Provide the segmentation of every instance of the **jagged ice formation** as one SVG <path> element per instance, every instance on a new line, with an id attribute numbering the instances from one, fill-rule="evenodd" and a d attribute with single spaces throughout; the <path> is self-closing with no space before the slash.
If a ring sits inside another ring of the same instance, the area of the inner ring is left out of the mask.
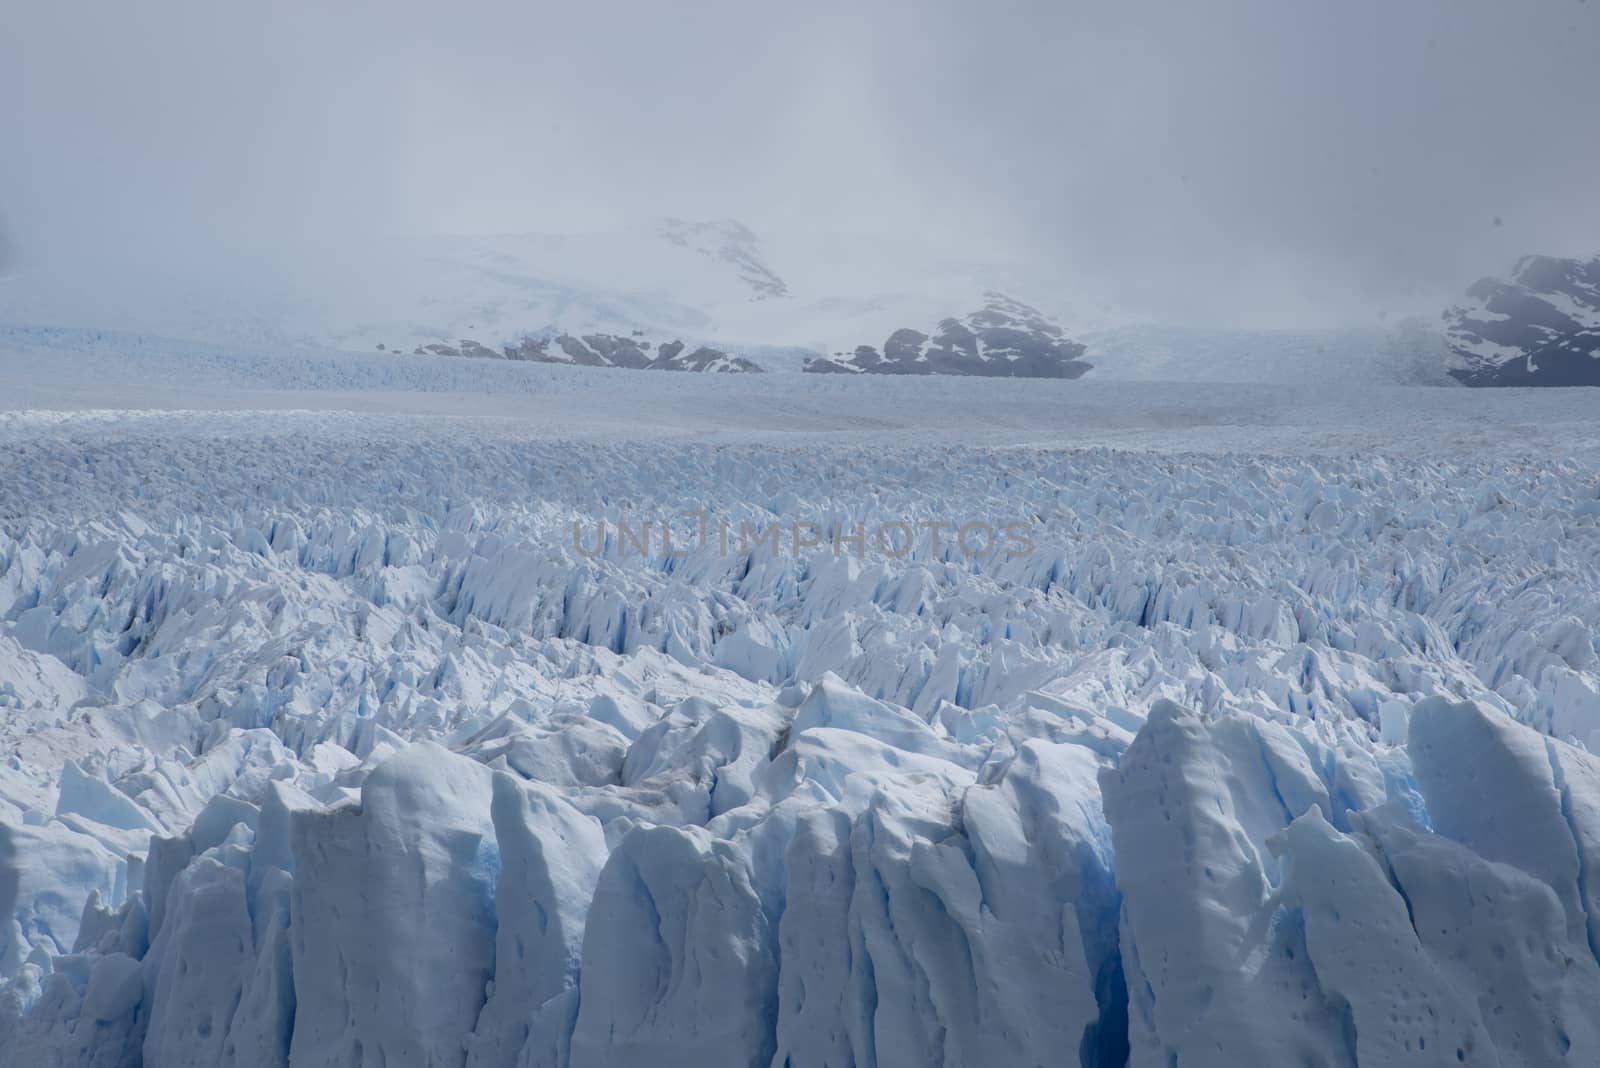
<path id="1" fill-rule="evenodd" d="M 895 1065 L 1592 1064 L 1600 1057 L 1600 762 L 1590 755 L 1600 729 L 1600 485 L 1588 460 L 1497 451 L 1202 454 L 941 444 L 552 441 L 491 425 L 383 416 L 88 415 L 10 419 L 0 435 L 0 1064 L 174 1066 Z M 994 552 L 966 553 L 955 528 L 977 520 L 999 531 Z M 903 555 L 878 550 L 873 530 L 892 519 L 914 532 Z M 692 509 L 736 533 L 694 541 Z M 777 538 L 740 544 L 742 526 Z"/>

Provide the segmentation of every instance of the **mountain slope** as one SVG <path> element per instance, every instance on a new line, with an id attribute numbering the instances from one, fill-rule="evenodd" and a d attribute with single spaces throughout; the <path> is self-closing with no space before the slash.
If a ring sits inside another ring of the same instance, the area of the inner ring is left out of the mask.
<path id="1" fill-rule="evenodd" d="M 1072 347 L 1053 320 L 1075 287 L 1041 283 L 1037 270 L 965 254 L 946 255 L 865 236 L 800 235 L 777 249 L 739 222 L 670 220 L 609 232 L 351 239 L 239 253 L 178 255 L 161 264 L 116 262 L 114 249 L 103 258 L 25 265 L 0 280 L 0 323 L 103 330 L 242 347 L 493 356 L 587 365 L 724 370 L 799 370 L 807 359 L 882 340 L 913 324 L 938 334 L 940 321 L 979 308 L 959 321 L 958 331 L 979 334 L 978 365 L 1003 355 L 1007 367 L 1051 360 L 1078 374 Z M 990 293 L 995 289 L 1028 296 L 1044 312 Z M 939 342 L 954 356 L 963 351 L 963 337 Z M 1077 331 L 1085 322 L 1077 313 L 1062 320 Z"/>
<path id="2" fill-rule="evenodd" d="M 0 279 L 0 321 L 32 325 L 100 328 L 235 345 L 486 356 L 503 353 L 532 339 L 552 339 L 551 361 L 624 366 L 649 363 L 601 351 L 646 342 L 654 349 L 680 344 L 684 352 L 657 365 L 673 369 L 747 369 L 735 358 L 765 349 L 760 337 L 734 354 L 715 342 L 728 320 L 762 315 L 746 306 L 785 302 L 787 286 L 753 233 L 736 222 L 674 223 L 607 233 L 458 236 L 358 240 L 322 246 L 263 250 L 253 257 L 185 261 L 156 272 L 82 261 L 37 267 Z M 589 352 L 565 357 L 558 339 L 564 335 Z M 537 359 L 536 345 L 520 358 Z"/>
<path id="3" fill-rule="evenodd" d="M 1466 302 L 1448 310 L 1444 316 L 1450 353 L 1448 372 L 1466 384 L 1476 386 L 1600 386 L 1600 257 L 1584 260 L 1529 256 L 1518 262 L 1509 281 L 1485 277 L 1469 289 Z"/>
<path id="4" fill-rule="evenodd" d="M 193 258 L 152 271 L 106 261 L 28 266 L 0 279 L 0 325 L 102 330 L 248 351 L 310 350 L 376 353 L 403 360 L 418 353 L 600 367 L 747 372 L 754 370 L 917 375 L 927 374 L 1260 383 L 1363 381 L 1381 385 L 1445 383 L 1439 331 L 1404 324 L 1388 327 L 1292 331 L 1207 328 L 1139 322 L 1090 297 L 1088 284 L 1030 266 L 909 247 L 857 235 L 769 244 L 740 223 L 670 221 L 613 232 L 369 239 L 227 259 Z"/>
<path id="5" fill-rule="evenodd" d="M 690 349 L 679 339 L 656 344 L 639 336 L 644 331 L 634 331 L 635 336 L 625 337 L 612 334 L 588 334 L 578 337 L 563 333 L 552 336 L 526 337 L 497 351 L 471 339 L 462 339 L 456 344 L 434 343 L 417 347 L 413 354 L 438 356 L 492 359 L 626 369 L 734 373 L 760 373 L 764 368 L 750 360 L 705 346 Z"/>
<path id="6" fill-rule="evenodd" d="M 1092 366 L 1080 359 L 1086 347 L 1066 338 L 1060 326 L 1034 308 L 998 292 L 985 292 L 982 307 L 961 319 L 943 318 L 930 334 L 906 326 L 895 330 L 883 344 L 882 353 L 870 345 L 858 345 L 850 356 L 818 357 L 805 363 L 804 370 L 811 373 L 924 374 L 1041 378 L 1078 378 Z"/>

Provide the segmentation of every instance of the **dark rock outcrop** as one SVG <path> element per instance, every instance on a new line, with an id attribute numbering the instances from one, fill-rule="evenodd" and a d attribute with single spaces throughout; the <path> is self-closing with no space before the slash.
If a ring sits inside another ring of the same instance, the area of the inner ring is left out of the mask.
<path id="1" fill-rule="evenodd" d="M 760 242 L 756 234 L 742 224 L 729 220 L 706 222 L 689 222 L 678 219 L 667 219 L 660 224 L 658 230 L 664 239 L 682 247 L 695 249 L 705 256 L 731 265 L 745 284 L 749 286 L 757 300 L 789 296 L 786 283 L 764 260 Z"/>
<path id="2" fill-rule="evenodd" d="M 687 352 L 682 351 L 685 347 L 681 341 L 674 341 L 662 346 L 656 360 L 651 364 L 652 369 L 681 371 L 725 373 L 761 372 L 762 368 L 751 361 L 708 346 L 699 346 Z"/>
<path id="3" fill-rule="evenodd" d="M 1444 317 L 1448 350 L 1446 365 L 1449 374 L 1470 386 L 1600 386 L 1600 258 L 1581 260 L 1531 256 L 1519 261 L 1509 281 L 1485 277 L 1468 290 L 1467 301 L 1446 311 Z"/>
<path id="4" fill-rule="evenodd" d="M 437 343 L 417 347 L 416 355 L 503 359 L 518 361 L 648 370 L 735 373 L 761 373 L 762 367 L 749 360 L 705 345 L 686 352 L 686 344 L 679 339 L 664 343 L 652 353 L 653 343 L 642 338 L 598 333 L 578 336 L 563 333 L 552 336 L 528 336 L 497 351 L 474 341 L 464 339 L 456 345 Z"/>
<path id="5" fill-rule="evenodd" d="M 1066 338 L 1060 326 L 1030 306 L 999 293 L 986 292 L 983 307 L 961 319 L 945 318 L 931 335 L 908 327 L 894 331 L 884 343 L 881 354 L 874 346 L 860 345 L 851 356 L 816 357 L 806 362 L 803 370 L 810 373 L 851 373 L 953 375 L 1076 379 L 1093 366 L 1080 359 L 1086 347 Z"/>
<path id="6" fill-rule="evenodd" d="M 413 351 L 418 355 L 454 356 L 472 358 L 502 358 L 502 354 L 472 339 L 461 339 L 455 347 L 441 342 L 418 347 Z"/>

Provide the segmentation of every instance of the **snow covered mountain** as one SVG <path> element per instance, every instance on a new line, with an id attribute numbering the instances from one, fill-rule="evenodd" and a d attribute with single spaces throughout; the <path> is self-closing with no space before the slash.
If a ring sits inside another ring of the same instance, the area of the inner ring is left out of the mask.
<path id="1" fill-rule="evenodd" d="M 732 324 L 765 317 L 760 306 L 785 303 L 787 289 L 755 235 L 736 222 L 690 223 L 675 220 L 611 233 L 511 235 L 368 240 L 264 251 L 254 259 L 200 258 L 149 273 L 96 263 L 40 264 L 0 280 L 0 320 L 18 324 L 100 328 L 216 344 L 388 352 L 407 356 L 418 351 L 486 356 L 517 349 L 522 359 L 539 359 L 538 339 L 553 340 L 546 354 L 552 361 L 672 369 L 742 369 L 737 357 L 786 349 L 753 330 L 737 353 L 714 342 Z M 656 350 L 682 347 L 675 357 L 634 360 L 625 350 L 647 342 Z"/>
<path id="2" fill-rule="evenodd" d="M 1206 328 L 1140 321 L 1091 296 L 1084 280 L 1056 277 L 1037 267 L 977 260 L 848 235 L 768 243 L 739 223 L 669 221 L 610 233 L 478 236 L 355 241 L 215 262 L 201 258 L 154 271 L 107 263 L 27 264 L 0 280 L 0 325 L 101 331 L 246 351 L 318 350 L 382 354 L 399 360 L 421 354 L 593 366 L 699 371 L 802 371 L 909 375 L 1006 376 L 1253 383 L 1364 381 L 1377 385 L 1449 383 L 1439 331 L 1406 325 L 1293 331 Z"/>
<path id="3" fill-rule="evenodd" d="M 837 351 L 832 358 L 819 356 L 806 362 L 802 370 L 813 373 L 931 374 L 1039 378 L 1078 378 L 1092 366 L 1080 359 L 1086 347 L 1066 338 L 1060 326 L 1034 308 L 998 292 L 985 292 L 982 307 L 961 319 L 943 318 L 930 334 L 907 327 L 898 328 L 883 344 L 883 352 L 869 345 L 858 345 L 849 356 Z"/>
<path id="4" fill-rule="evenodd" d="M 497 351 L 471 339 L 462 339 L 456 344 L 434 343 L 417 347 L 414 354 L 440 356 L 493 359 L 629 369 L 714 372 L 760 372 L 764 369 L 754 362 L 705 346 L 698 346 L 690 351 L 682 340 L 674 339 L 657 345 L 642 336 L 642 330 L 629 337 L 604 334 L 589 334 L 579 337 L 562 333 L 554 336 L 526 337 Z"/>
<path id="5" fill-rule="evenodd" d="M 798 370 L 810 359 L 895 335 L 892 352 L 918 345 L 907 324 L 928 324 L 934 332 L 927 357 L 906 365 L 962 374 L 993 367 L 1071 377 L 1084 369 L 1053 317 L 990 291 L 997 286 L 1047 294 L 1053 314 L 1078 296 L 1070 286 L 1044 283 L 1020 266 L 954 258 L 865 238 L 819 236 L 774 248 L 737 221 L 691 222 L 675 219 L 614 232 L 374 239 L 265 251 L 250 259 L 193 257 L 157 269 L 109 262 L 36 263 L 0 279 L 0 324 L 108 330 L 238 347 L 436 354 L 616 367 L 711 371 Z M 935 324 L 959 311 L 974 309 L 945 334 Z M 1069 318 L 1075 328 L 1087 323 L 1080 311 Z"/>
<path id="6" fill-rule="evenodd" d="M 1444 313 L 1450 352 L 1449 373 L 1471 386 L 1557 386 L 1600 385 L 1600 256 L 1586 261 L 1529 255 L 1517 263 L 1509 282 L 1487 277 L 1468 289 L 1467 301 Z"/>

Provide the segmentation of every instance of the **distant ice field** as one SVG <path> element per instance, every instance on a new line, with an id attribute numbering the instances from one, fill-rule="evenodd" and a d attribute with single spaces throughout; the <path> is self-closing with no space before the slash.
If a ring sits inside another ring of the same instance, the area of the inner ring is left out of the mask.
<path id="1" fill-rule="evenodd" d="M 997 444 L 1096 445 L 1185 450 L 1288 450 L 1380 447 L 1431 452 L 1521 449 L 1536 453 L 1584 451 L 1599 443 L 1594 392 L 1586 389 L 1472 391 L 1375 381 L 1361 372 L 1303 382 L 1250 380 L 1259 368 L 1259 352 L 1229 381 L 1225 344 L 1214 338 L 1194 381 L 1183 380 L 1181 364 L 1170 360 L 1145 368 L 1151 378 L 1123 379 L 1129 369 L 1072 381 L 873 376 L 672 374 L 378 353 L 242 348 L 98 331 L 13 327 L 0 329 L 0 411 L 81 410 L 345 411 L 467 420 L 479 430 L 523 435 L 785 439 L 797 436 L 933 438 Z"/>

